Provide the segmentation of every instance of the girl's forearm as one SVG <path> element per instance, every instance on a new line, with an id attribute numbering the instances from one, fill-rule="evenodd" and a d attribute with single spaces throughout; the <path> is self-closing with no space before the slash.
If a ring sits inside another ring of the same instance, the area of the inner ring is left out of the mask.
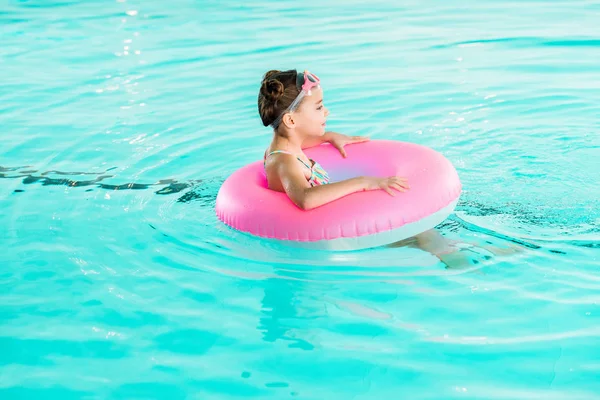
<path id="1" fill-rule="evenodd" d="M 367 180 L 363 177 L 357 177 L 342 181 L 313 187 L 305 189 L 304 195 L 302 200 L 298 206 L 306 211 L 320 206 L 346 196 L 353 193 L 366 190 L 367 188 Z"/>

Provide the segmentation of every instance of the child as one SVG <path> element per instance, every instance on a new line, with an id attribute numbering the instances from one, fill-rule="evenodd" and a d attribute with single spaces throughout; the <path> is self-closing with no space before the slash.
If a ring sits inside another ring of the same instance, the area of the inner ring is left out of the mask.
<path id="1" fill-rule="evenodd" d="M 264 154 L 264 164 L 269 188 L 276 191 L 285 192 L 293 203 L 303 210 L 309 210 L 323 205 L 355 192 L 382 189 L 394 197 L 395 191 L 404 192 L 409 189 L 407 179 L 395 176 L 387 177 L 357 177 L 330 184 L 327 172 L 315 161 L 308 158 L 301 149 L 329 142 L 345 157 L 344 145 L 368 141 L 367 137 L 355 136 L 351 137 L 337 133 L 325 131 L 326 120 L 329 113 L 323 102 L 323 94 L 318 77 L 307 71 L 298 74 L 296 70 L 281 71 L 271 70 L 264 75 L 258 98 L 258 110 L 264 126 L 272 126 L 274 135 L 270 145 Z M 389 247 L 414 246 L 434 254 L 443 262 L 452 267 L 465 266 L 477 262 L 459 251 L 461 247 L 446 239 L 433 229 L 409 239 L 388 245 Z M 489 259 L 488 255 L 484 254 L 482 259 Z"/>
<path id="2" fill-rule="evenodd" d="M 347 144 L 367 141 L 369 138 L 357 136 L 351 137 L 333 132 L 325 132 L 325 124 L 329 112 L 323 103 L 323 93 L 317 77 L 309 72 L 298 73 L 294 70 L 282 71 L 271 70 L 265 74 L 258 98 L 258 107 L 260 116 L 264 125 L 273 127 L 274 133 L 271 144 L 265 153 L 264 163 L 268 184 L 270 189 L 286 193 L 294 204 L 305 211 L 315 208 L 355 192 L 381 189 L 394 196 L 394 191 L 404 192 L 409 189 L 406 179 L 401 177 L 357 177 L 330 184 L 327 172 L 315 161 L 310 159 L 303 153 L 302 149 L 329 142 L 345 156 L 343 147 Z"/>

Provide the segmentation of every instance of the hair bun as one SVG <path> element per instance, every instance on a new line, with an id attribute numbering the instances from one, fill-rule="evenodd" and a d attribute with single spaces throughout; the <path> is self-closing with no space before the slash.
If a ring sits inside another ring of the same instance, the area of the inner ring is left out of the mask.
<path id="1" fill-rule="evenodd" d="M 258 98 L 258 109 L 263 125 L 267 126 L 273 123 L 290 105 L 298 94 L 298 90 L 296 86 L 297 70 L 291 70 L 284 71 L 274 70 L 270 70 L 264 74 L 260 87 Z"/>
<path id="2" fill-rule="evenodd" d="M 282 82 L 273 76 L 281 72 L 276 70 L 271 70 L 266 73 L 263 80 L 260 91 L 263 96 L 270 101 L 273 102 L 277 101 L 283 94 L 285 88 Z"/>
<path id="3" fill-rule="evenodd" d="M 274 102 L 278 100 L 282 96 L 284 92 L 284 84 L 279 81 L 275 79 L 271 79 L 263 83 L 263 95 L 268 99 Z"/>

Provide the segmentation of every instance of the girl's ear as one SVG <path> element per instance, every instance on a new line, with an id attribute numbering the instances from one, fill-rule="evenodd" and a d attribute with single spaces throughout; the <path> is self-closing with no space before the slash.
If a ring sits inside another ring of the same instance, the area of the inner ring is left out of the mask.
<path id="1" fill-rule="evenodd" d="M 295 123 L 291 113 L 285 113 L 283 117 L 281 123 L 285 125 L 287 128 L 291 129 L 295 127 Z"/>

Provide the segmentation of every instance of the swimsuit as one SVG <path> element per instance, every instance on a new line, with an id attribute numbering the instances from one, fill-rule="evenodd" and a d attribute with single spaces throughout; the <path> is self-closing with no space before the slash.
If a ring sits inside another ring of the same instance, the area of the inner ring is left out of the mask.
<path id="1" fill-rule="evenodd" d="M 312 167 L 303 161 L 300 157 L 296 157 L 303 165 L 311 171 L 311 175 L 308 181 L 311 186 L 316 186 L 325 184 L 329 183 L 330 179 L 327 173 L 315 160 L 309 159 L 312 164 Z M 280 153 L 284 154 L 293 155 L 292 153 L 285 151 L 279 150 L 275 150 L 266 155 L 265 154 L 264 163 L 266 163 L 266 159 L 273 154 L 276 154 Z"/>

